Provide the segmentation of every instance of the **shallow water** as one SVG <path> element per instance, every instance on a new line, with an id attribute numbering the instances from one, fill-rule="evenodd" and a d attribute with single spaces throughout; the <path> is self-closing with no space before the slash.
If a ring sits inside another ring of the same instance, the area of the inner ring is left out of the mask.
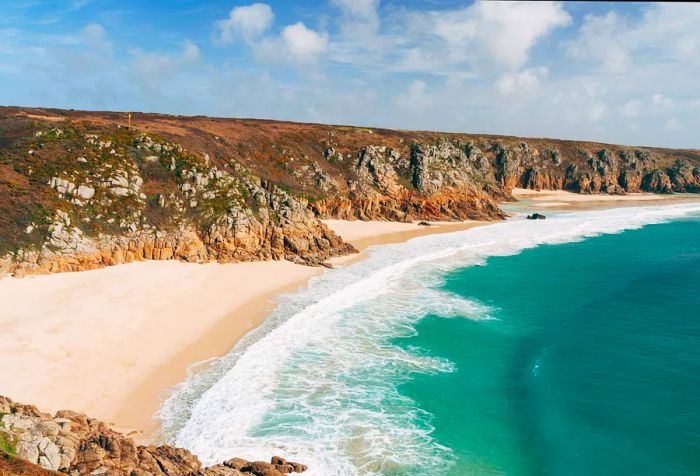
<path id="1" fill-rule="evenodd" d="M 416 465 L 439 474 L 692 474 L 700 470 L 700 417 L 697 412 L 700 389 L 700 322 L 697 312 L 700 296 L 700 247 L 697 243 L 699 204 L 549 215 L 546 221 L 515 220 L 448 235 L 434 235 L 376 249 L 369 259 L 315 279 L 308 290 L 286 297 L 265 324 L 241 342 L 233 352 L 181 386 L 162 409 L 164 428 L 171 440 L 193 450 L 207 464 L 235 455 L 260 460 L 276 453 L 311 465 L 310 474 L 415 474 Z"/>

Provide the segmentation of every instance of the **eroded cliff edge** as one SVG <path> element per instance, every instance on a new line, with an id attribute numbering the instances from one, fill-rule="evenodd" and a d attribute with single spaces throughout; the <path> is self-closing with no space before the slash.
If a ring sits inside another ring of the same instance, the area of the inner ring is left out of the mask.
<path id="1" fill-rule="evenodd" d="M 575 192 L 619 194 L 642 191 L 658 193 L 700 192 L 700 152 L 543 139 L 401 131 L 269 121 L 135 114 L 132 129 L 126 128 L 126 114 L 0 107 L 0 273 L 17 275 L 81 270 L 146 259 L 178 259 L 197 262 L 284 259 L 314 265 L 354 250 L 319 220 L 326 218 L 373 220 L 496 220 L 505 217 L 497 202 L 509 199 L 512 187 L 571 190 Z"/>
<path id="2" fill-rule="evenodd" d="M 273 476 L 306 471 L 306 465 L 287 461 L 280 457 L 272 457 L 270 463 L 260 461 L 254 462 L 233 458 L 219 464 L 204 468 L 198 458 L 186 450 L 165 445 L 138 446 L 132 439 L 112 430 L 104 423 L 75 412 L 65 410 L 57 412 L 55 416 L 40 412 L 36 407 L 15 402 L 0 395 L 0 472 L 3 476 L 24 475 L 47 476 L 65 474 L 85 475 L 144 476 L 238 476 L 242 475 Z"/>

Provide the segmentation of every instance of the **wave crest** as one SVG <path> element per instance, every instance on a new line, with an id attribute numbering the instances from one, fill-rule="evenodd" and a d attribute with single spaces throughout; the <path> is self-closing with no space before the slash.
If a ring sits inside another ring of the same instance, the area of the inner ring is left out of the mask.
<path id="1" fill-rule="evenodd" d="M 452 460 L 451 451 L 432 438 L 431 416 L 399 392 L 400 385 L 418 373 L 454 372 L 453 363 L 420 349 L 399 347 L 396 340 L 414 335 L 416 322 L 428 315 L 479 320 L 492 318 L 493 310 L 484 305 L 437 289 L 446 273 L 457 268 L 484 263 L 489 256 L 507 256 L 538 245 L 575 241 L 605 233 L 614 233 L 700 212 L 699 204 L 680 205 L 561 214 L 544 221 L 513 220 L 456 233 L 425 236 L 405 243 L 375 248 L 367 260 L 312 280 L 309 289 L 283 298 L 269 319 L 243 340 L 229 355 L 214 362 L 208 370 L 193 375 L 164 403 L 161 412 L 165 434 L 200 457 L 207 464 L 235 455 L 258 460 L 275 453 L 310 464 L 310 474 L 396 474 L 419 465 L 425 473 L 443 472 Z"/>

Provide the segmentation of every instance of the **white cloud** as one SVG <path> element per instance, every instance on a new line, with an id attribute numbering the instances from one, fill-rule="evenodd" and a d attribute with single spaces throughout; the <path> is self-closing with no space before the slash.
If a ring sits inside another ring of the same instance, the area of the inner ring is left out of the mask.
<path id="1" fill-rule="evenodd" d="M 379 4 L 379 0 L 331 0 L 331 3 L 335 5 L 350 15 L 367 18 L 375 17 L 377 15 L 377 11 Z"/>
<path id="2" fill-rule="evenodd" d="M 474 7 L 474 16 L 478 24 L 478 35 L 495 58 L 502 63 L 512 68 L 519 68 L 527 61 L 529 52 L 538 40 L 556 28 L 566 26 L 571 23 L 571 18 L 558 2 L 477 2 Z"/>
<path id="3" fill-rule="evenodd" d="M 255 4 L 234 8 L 221 25 L 214 28 L 214 42 L 239 41 L 253 53 L 250 63 L 246 54 L 229 61 L 208 57 L 209 49 L 181 37 L 179 46 L 126 51 L 122 36 L 110 38 L 103 26 L 94 23 L 76 31 L 44 32 L 18 26 L 0 31 L 0 102 L 63 107 L 111 109 L 138 109 L 173 113 L 248 116 L 377 126 L 587 139 L 618 143 L 699 147 L 695 132 L 700 126 L 700 99 L 696 82 L 700 74 L 700 9 L 686 5 L 610 6 L 617 14 L 595 7 L 596 14 L 583 19 L 578 13 L 594 10 L 588 6 L 570 7 L 566 3 L 532 4 L 474 4 L 467 7 L 425 11 L 425 4 L 403 7 L 394 2 L 381 9 L 378 1 L 332 0 L 334 8 L 316 24 L 303 17 L 275 26 L 271 7 L 267 16 L 248 16 Z M 565 10 L 577 11 L 577 30 L 562 28 L 571 20 Z"/>
<path id="4" fill-rule="evenodd" d="M 610 142 L 645 143 L 670 143 L 675 140 L 698 145 L 687 133 L 689 124 L 700 128 L 693 105 L 700 67 L 700 53 L 697 49 L 700 44 L 700 9 L 691 4 L 651 4 L 640 6 L 641 15 L 630 14 L 628 9 L 618 9 L 600 14 L 590 14 L 585 16 L 581 27 L 575 37 L 562 43 L 562 51 L 575 60 L 560 83 L 569 83 L 569 90 L 573 90 L 577 75 L 601 85 L 583 109 L 586 118 L 601 126 L 599 134 L 610 135 Z"/>
<path id="5" fill-rule="evenodd" d="M 379 10 L 379 0 L 330 0 L 340 10 L 341 14 L 333 23 L 337 25 L 338 30 L 333 41 L 329 44 L 329 48 L 336 61 L 358 65 L 369 59 L 373 62 L 381 58 L 386 41 L 379 33 L 380 25 Z"/>
<path id="6" fill-rule="evenodd" d="M 298 22 L 283 29 L 280 36 L 285 48 L 293 57 L 296 60 L 304 63 L 313 62 L 328 49 L 328 37 L 327 33 L 319 33 L 306 27 L 302 22 Z"/>
<path id="7" fill-rule="evenodd" d="M 597 122 L 603 119 L 607 111 L 607 107 L 603 102 L 598 102 L 589 106 L 587 113 L 587 117 L 589 121 L 593 122 Z"/>
<path id="8" fill-rule="evenodd" d="M 259 41 L 251 44 L 253 51 L 260 62 L 272 64 L 288 63 L 293 65 L 307 77 L 322 77 L 317 67 L 320 59 L 327 52 L 329 45 L 329 38 L 327 33 L 320 33 L 307 27 L 301 22 L 297 22 L 282 29 L 279 36 L 270 36 L 263 38 Z"/>
<path id="9" fill-rule="evenodd" d="M 614 12 L 610 11 L 605 15 L 601 16 L 587 15 L 576 40 L 565 42 L 564 47 L 568 54 L 577 59 L 588 59 L 600 62 L 608 73 L 623 73 L 629 68 L 628 49 L 620 40 L 618 35 L 627 28 L 625 21 Z"/>
<path id="10" fill-rule="evenodd" d="M 476 36 L 478 28 L 478 20 L 469 14 L 465 15 L 453 16 L 441 14 L 435 16 L 435 22 L 434 29 L 436 35 L 446 42 L 454 45 L 463 46 L 470 41 Z"/>
<path id="11" fill-rule="evenodd" d="M 626 73 L 639 71 L 640 66 L 699 63 L 698 46 L 700 42 L 700 31 L 697 27 L 700 22 L 700 8 L 691 4 L 654 4 L 647 7 L 643 15 L 639 18 L 628 17 L 611 11 L 603 15 L 587 15 L 577 37 L 572 40 L 563 43 L 564 49 L 571 57 L 601 66 L 609 73 Z"/>
<path id="12" fill-rule="evenodd" d="M 694 37 L 689 34 L 685 34 L 678 38 L 675 44 L 675 49 L 679 52 L 684 56 L 688 56 L 695 55 L 698 50 L 698 45 L 700 41 L 697 37 Z"/>
<path id="13" fill-rule="evenodd" d="M 90 23 L 81 30 L 81 36 L 85 44 L 92 48 L 112 54 L 113 44 L 108 40 L 106 31 L 103 26 L 97 23 Z"/>
<path id="14" fill-rule="evenodd" d="M 185 61 L 191 62 L 200 59 L 201 53 L 199 47 L 189 40 L 185 40 L 183 50 L 182 56 Z"/>
<path id="15" fill-rule="evenodd" d="M 520 94 L 533 92 L 538 87 L 540 80 L 546 78 L 549 72 L 546 67 L 530 68 L 520 72 L 506 72 L 500 77 L 496 84 L 500 92 L 504 94 L 510 94 L 515 93 Z"/>
<path id="16" fill-rule="evenodd" d="M 620 109 L 620 112 L 623 116 L 633 118 L 639 117 L 642 113 L 642 106 L 639 100 L 635 99 L 627 100 Z"/>
<path id="17" fill-rule="evenodd" d="M 620 113 L 626 117 L 656 116 L 674 112 L 677 108 L 676 102 L 672 98 L 660 93 L 655 93 L 651 95 L 641 98 L 636 98 L 626 101 L 620 109 Z"/>
<path id="18" fill-rule="evenodd" d="M 416 111 L 423 111 L 432 105 L 433 101 L 431 97 L 426 93 L 427 89 L 427 84 L 421 80 L 414 80 L 409 86 L 406 91 L 400 94 L 394 98 L 394 103 L 401 108 Z"/>
<path id="19" fill-rule="evenodd" d="M 660 93 L 654 93 L 651 98 L 651 103 L 655 110 L 660 112 L 669 110 L 673 109 L 674 105 L 674 101 L 670 98 Z"/>
<path id="20" fill-rule="evenodd" d="M 131 85 L 139 89 L 152 98 L 164 96 L 164 91 L 173 88 L 172 84 L 178 81 L 180 77 L 190 75 L 201 58 L 200 48 L 190 40 L 184 40 L 182 51 L 178 54 L 170 54 L 146 51 L 135 49 L 131 51 L 131 60 L 127 73 L 131 81 Z"/>
<path id="21" fill-rule="evenodd" d="M 262 3 L 256 3 L 249 5 L 236 7 L 231 10 L 227 19 L 218 21 L 214 24 L 219 31 L 218 40 L 224 43 L 230 43 L 237 37 L 241 37 L 247 41 L 251 40 L 266 32 L 272 25 L 274 21 L 274 14 L 272 9 L 269 5 Z"/>
<path id="22" fill-rule="evenodd" d="M 464 8 L 427 11 L 404 8 L 393 8 L 386 17 L 381 18 L 381 29 L 371 27 L 373 21 L 365 20 L 359 21 L 357 16 L 344 19 L 340 26 L 342 40 L 331 42 L 332 57 L 336 61 L 390 71 L 431 73 L 440 75 L 468 72 L 476 69 L 487 70 L 518 70 L 527 62 L 533 47 L 556 28 L 568 25 L 572 19 L 559 2 L 477 2 Z M 374 9 L 357 7 L 357 12 L 365 12 L 372 18 Z"/>

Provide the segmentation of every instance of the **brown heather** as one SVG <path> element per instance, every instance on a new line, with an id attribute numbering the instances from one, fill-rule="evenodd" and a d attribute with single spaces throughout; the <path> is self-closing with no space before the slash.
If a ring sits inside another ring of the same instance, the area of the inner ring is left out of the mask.
<path id="1" fill-rule="evenodd" d="M 563 190 L 591 194 L 700 192 L 700 152 L 571 141 L 415 131 L 404 131 L 246 119 L 228 119 L 135 113 L 131 131 L 125 127 L 125 113 L 0 107 L 0 274 L 18 275 L 81 270 L 140 260 L 180 259 L 193 262 L 285 259 L 314 266 L 354 250 L 319 220 L 326 218 L 370 220 L 497 220 L 505 218 L 497 203 L 510 199 L 512 187 Z"/>

